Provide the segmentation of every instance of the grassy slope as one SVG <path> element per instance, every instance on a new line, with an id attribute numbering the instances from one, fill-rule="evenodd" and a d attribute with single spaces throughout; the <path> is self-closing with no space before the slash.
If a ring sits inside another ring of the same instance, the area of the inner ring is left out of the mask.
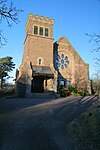
<path id="1" fill-rule="evenodd" d="M 76 144 L 79 150 L 100 150 L 100 106 L 99 106 L 95 108 L 93 108 L 80 116 L 78 119 L 76 119 L 69 124 L 66 128 L 66 132 L 69 132 L 69 134 L 73 139 L 73 140 Z"/>

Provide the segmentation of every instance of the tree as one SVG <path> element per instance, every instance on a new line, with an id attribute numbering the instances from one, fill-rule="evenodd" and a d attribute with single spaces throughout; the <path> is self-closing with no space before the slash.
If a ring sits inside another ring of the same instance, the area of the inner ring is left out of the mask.
<path id="1" fill-rule="evenodd" d="M 89 37 L 89 41 L 93 43 L 93 46 L 96 48 L 93 49 L 93 53 L 94 52 L 98 53 L 98 57 L 96 59 L 95 57 L 96 69 L 97 69 L 95 74 L 93 75 L 92 80 L 92 84 L 94 92 L 99 95 L 100 98 L 100 34 L 93 33 L 91 34 L 85 34 Z"/>
<path id="2" fill-rule="evenodd" d="M 94 92 L 98 95 L 99 95 L 100 98 L 100 74 L 96 73 L 93 78 L 92 81 L 92 87 Z"/>
<path id="3" fill-rule="evenodd" d="M 6 77 L 9 77 L 9 74 L 8 73 L 12 71 L 15 67 L 15 65 L 12 61 L 13 58 L 8 56 L 7 57 L 1 58 L 0 59 L 0 77 L 1 85 L 0 86 L 2 90 L 3 86 L 4 80 Z"/>
<path id="4" fill-rule="evenodd" d="M 91 51 L 96 52 L 98 53 L 98 58 L 95 58 L 96 62 L 96 64 L 100 67 L 100 34 L 93 33 L 91 34 L 86 34 L 89 38 L 89 42 L 92 42 L 94 47 L 96 47 Z M 99 69 L 100 69 L 100 68 L 99 68 Z"/>
<path id="5" fill-rule="evenodd" d="M 0 25 L 3 21 L 7 21 L 6 22 L 9 28 L 10 27 L 12 26 L 12 23 L 16 23 L 16 25 L 19 21 L 18 17 L 19 13 L 23 11 L 24 10 L 18 9 L 14 6 L 12 2 L 9 4 L 8 0 L 0 0 Z M 2 30 L 0 30 L 0 46 L 4 45 L 5 41 L 6 43 L 6 39 L 2 34 Z"/>
<path id="6" fill-rule="evenodd" d="M 85 34 L 89 37 L 89 41 L 92 42 L 94 43 L 92 44 L 96 47 L 93 49 L 93 51 L 98 52 L 100 52 L 100 34 L 93 33 L 91 34 Z"/>

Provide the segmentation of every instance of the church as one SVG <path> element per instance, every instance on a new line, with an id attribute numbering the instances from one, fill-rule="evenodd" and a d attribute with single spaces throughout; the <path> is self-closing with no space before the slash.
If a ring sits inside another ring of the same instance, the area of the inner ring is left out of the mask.
<path id="1" fill-rule="evenodd" d="M 83 90 L 85 89 L 89 90 L 90 86 L 89 79 L 89 65 L 83 61 L 83 60 L 64 35 L 54 43 L 53 35 L 53 31 L 54 19 L 42 16 L 35 15 L 31 14 L 29 14 L 28 19 L 26 23 L 26 35 L 24 43 L 24 51 L 21 65 L 20 66 L 19 70 L 16 71 L 16 95 L 19 97 L 34 97 L 35 94 L 44 93 L 44 94 L 57 93 L 60 87 L 63 86 L 67 88 L 67 87 L 72 86 L 76 87 L 76 85 L 79 90 Z"/>

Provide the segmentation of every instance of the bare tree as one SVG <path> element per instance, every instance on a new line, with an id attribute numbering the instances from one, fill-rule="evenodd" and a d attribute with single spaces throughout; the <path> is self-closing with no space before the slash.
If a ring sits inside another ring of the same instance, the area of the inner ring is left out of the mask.
<path id="1" fill-rule="evenodd" d="M 92 84 L 94 92 L 99 95 L 99 99 L 100 97 L 100 73 L 97 72 L 93 77 L 92 80 Z"/>
<path id="2" fill-rule="evenodd" d="M 11 28 L 13 23 L 19 24 L 18 23 L 19 21 L 18 17 L 19 13 L 23 11 L 22 9 L 18 9 L 14 6 L 12 2 L 10 2 L 10 5 L 8 1 L 9 0 L 0 0 L 0 24 L 5 21 L 7 24 L 7 26 Z M 4 45 L 5 44 L 7 40 L 6 39 L 3 35 L 2 32 L 2 30 L 0 30 L 0 46 Z"/>
<path id="3" fill-rule="evenodd" d="M 89 38 L 89 42 L 93 42 L 93 46 L 95 46 L 95 49 L 94 47 L 93 51 L 98 52 L 100 52 L 100 34 L 93 33 L 91 34 L 86 34 Z"/>
<path id="4" fill-rule="evenodd" d="M 94 48 L 93 48 L 92 52 L 95 52 L 99 55 L 95 58 L 94 59 L 96 67 L 95 65 L 95 67 L 97 71 L 97 73 L 99 73 L 100 75 L 100 34 L 93 33 L 91 34 L 86 34 L 89 38 L 89 42 L 91 42 L 92 43 Z"/>

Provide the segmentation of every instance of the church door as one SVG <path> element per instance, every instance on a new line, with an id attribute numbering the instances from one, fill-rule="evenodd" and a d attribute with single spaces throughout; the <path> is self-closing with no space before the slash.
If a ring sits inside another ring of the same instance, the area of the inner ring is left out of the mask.
<path id="1" fill-rule="evenodd" d="M 33 92 L 36 93 L 43 93 L 44 91 L 44 79 L 40 77 L 35 77 L 33 82 L 34 82 L 33 88 Z"/>

